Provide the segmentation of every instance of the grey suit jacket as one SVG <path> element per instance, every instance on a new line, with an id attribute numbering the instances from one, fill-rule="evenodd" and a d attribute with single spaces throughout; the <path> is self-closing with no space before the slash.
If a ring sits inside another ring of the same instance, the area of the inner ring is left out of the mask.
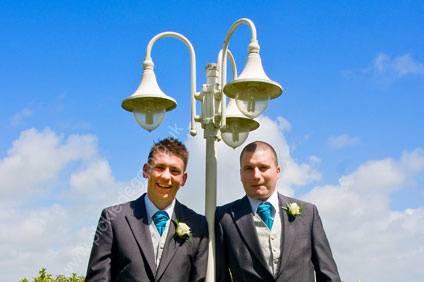
<path id="1" fill-rule="evenodd" d="M 217 281 L 231 281 L 231 276 L 234 281 L 268 281 L 314 282 L 316 277 L 316 282 L 331 281 L 341 281 L 317 209 L 315 205 L 290 198 L 278 194 L 280 210 L 289 203 L 295 202 L 303 206 L 302 214 L 294 218 L 289 217 L 283 209 L 281 213 L 282 226 L 280 267 L 278 272 L 275 276 L 269 271 L 260 247 L 255 227 L 253 223 L 251 207 L 247 196 L 226 205 L 217 208 L 215 229 L 216 239 L 216 247 Z"/>
<path id="2" fill-rule="evenodd" d="M 176 201 L 172 218 L 188 224 L 191 229 L 192 237 L 185 240 L 176 236 L 174 224 L 170 224 L 164 250 L 158 268 L 155 268 L 154 251 L 145 208 L 144 195 L 134 201 L 110 207 L 103 210 L 97 228 L 87 270 L 86 281 L 204 281 L 206 273 L 208 250 L 208 232 L 205 217 L 198 214 Z"/>

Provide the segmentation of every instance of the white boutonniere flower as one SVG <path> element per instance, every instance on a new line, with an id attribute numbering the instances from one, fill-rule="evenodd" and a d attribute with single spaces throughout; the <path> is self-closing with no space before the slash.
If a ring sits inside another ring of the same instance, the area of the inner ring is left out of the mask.
<path id="1" fill-rule="evenodd" d="M 180 238 L 185 239 L 190 238 L 192 234 L 191 235 L 191 230 L 189 226 L 185 223 L 181 222 L 178 220 L 174 222 L 176 235 Z"/>
<path id="2" fill-rule="evenodd" d="M 303 208 L 304 207 L 300 206 L 295 202 L 291 203 L 288 203 L 286 207 L 283 207 L 283 209 L 287 212 L 288 216 L 294 218 L 300 215 L 301 215 Z"/>

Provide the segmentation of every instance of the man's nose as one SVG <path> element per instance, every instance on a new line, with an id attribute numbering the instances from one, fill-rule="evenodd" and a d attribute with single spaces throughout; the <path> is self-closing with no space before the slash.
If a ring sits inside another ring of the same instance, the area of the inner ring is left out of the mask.
<path id="1" fill-rule="evenodd" d="M 255 179 L 259 179 L 261 177 L 261 173 L 259 169 L 260 168 L 254 168 L 253 173 L 253 178 Z"/>
<path id="2" fill-rule="evenodd" d="M 165 168 L 160 175 L 160 176 L 162 179 L 170 181 L 171 179 L 171 173 L 169 169 L 170 168 Z"/>

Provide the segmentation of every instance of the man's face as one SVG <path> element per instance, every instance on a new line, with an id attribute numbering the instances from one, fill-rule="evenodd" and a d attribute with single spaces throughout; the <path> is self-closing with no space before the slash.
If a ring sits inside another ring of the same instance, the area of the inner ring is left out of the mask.
<path id="1" fill-rule="evenodd" d="M 151 201 L 160 209 L 166 208 L 175 198 L 180 187 L 184 185 L 187 177 L 183 160 L 171 153 L 163 152 L 158 151 L 154 154 L 150 164 L 145 164 L 143 168 L 143 176 L 148 179 L 147 193 Z"/>
<path id="2" fill-rule="evenodd" d="M 276 188 L 276 184 L 280 174 L 280 167 L 275 162 L 275 158 L 273 152 L 267 148 L 258 148 L 253 152 L 245 152 L 241 159 L 241 166 L 240 171 L 241 179 L 245 192 L 249 197 L 263 201 L 269 198 Z"/>

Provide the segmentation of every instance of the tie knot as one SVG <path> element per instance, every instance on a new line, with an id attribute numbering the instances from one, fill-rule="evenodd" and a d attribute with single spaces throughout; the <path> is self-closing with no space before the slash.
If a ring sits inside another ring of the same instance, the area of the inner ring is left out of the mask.
<path id="1" fill-rule="evenodd" d="M 168 214 L 166 213 L 168 212 L 163 211 L 159 211 L 155 213 L 152 218 L 155 224 L 160 223 L 160 222 L 164 221 L 166 222 L 169 218 Z"/>
<path id="2" fill-rule="evenodd" d="M 257 211 L 258 214 L 266 225 L 271 230 L 273 223 L 274 218 L 273 217 L 273 206 L 268 202 L 263 202 L 258 206 Z"/>
<path id="3" fill-rule="evenodd" d="M 262 214 L 267 214 L 272 215 L 273 208 L 271 204 L 268 202 L 264 202 L 260 204 L 257 209 L 257 213 Z"/>
<path id="4" fill-rule="evenodd" d="M 167 222 L 169 218 L 168 214 L 164 211 L 157 211 L 152 217 L 152 219 L 161 237 L 165 229 L 166 223 Z"/>

